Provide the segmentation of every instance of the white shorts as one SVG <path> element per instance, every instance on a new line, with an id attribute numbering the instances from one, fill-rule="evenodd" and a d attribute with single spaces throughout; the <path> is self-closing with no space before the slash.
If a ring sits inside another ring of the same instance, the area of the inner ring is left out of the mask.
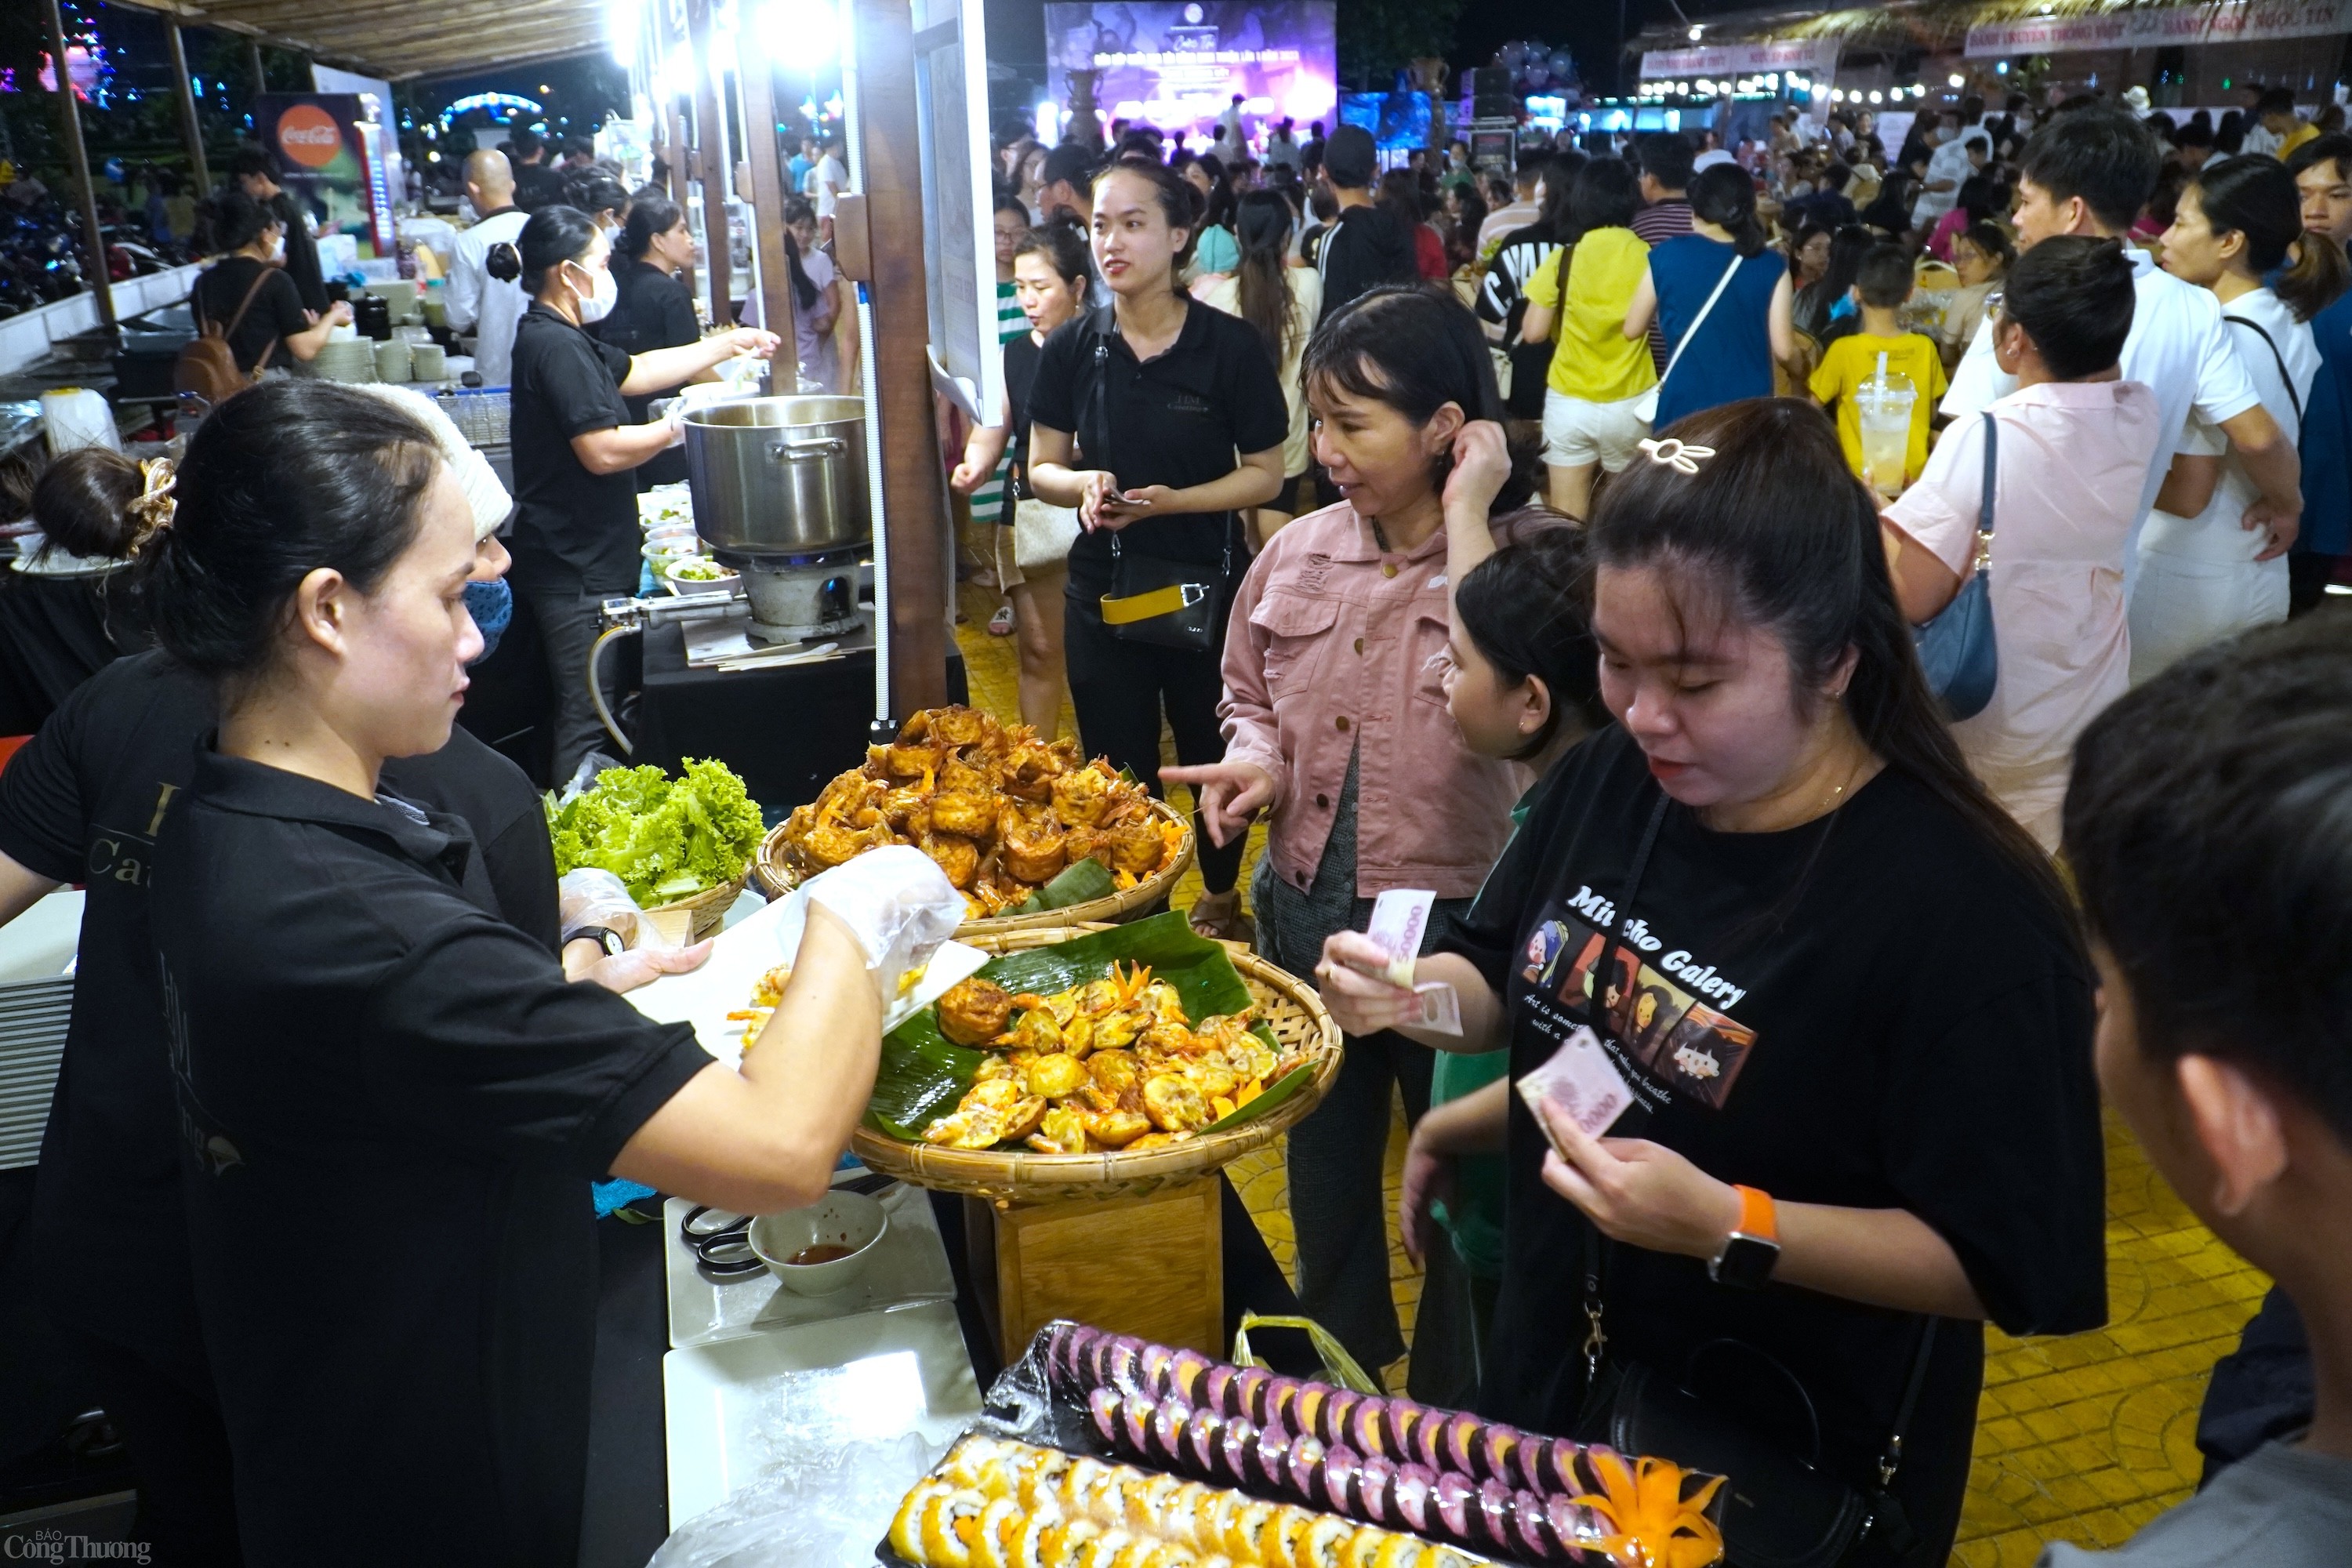
<path id="1" fill-rule="evenodd" d="M 1640 441 L 1651 435 L 1651 427 L 1636 412 L 1643 395 L 1614 402 L 1595 402 L 1567 395 L 1548 387 L 1543 410 L 1544 462 L 1554 467 L 1575 467 L 1596 463 L 1612 475 L 1622 471 L 1638 452 Z"/>

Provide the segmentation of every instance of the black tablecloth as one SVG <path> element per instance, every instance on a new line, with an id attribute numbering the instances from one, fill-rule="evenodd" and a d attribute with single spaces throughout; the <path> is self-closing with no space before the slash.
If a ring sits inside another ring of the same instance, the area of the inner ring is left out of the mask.
<path id="1" fill-rule="evenodd" d="M 844 657 L 821 663 L 730 672 L 687 667 L 682 627 L 675 624 L 647 628 L 643 639 L 643 686 L 636 716 L 634 762 L 676 770 L 682 756 L 719 757 L 742 779 L 751 797 L 768 806 L 790 807 L 814 800 L 831 777 L 863 762 L 873 710 L 874 652 L 870 630 L 841 637 Z M 968 701 L 968 683 L 961 653 L 950 650 L 947 673 L 950 701 Z"/>
<path id="2" fill-rule="evenodd" d="M 668 1534 L 662 1357 L 667 1349 L 663 1226 L 609 1218 L 600 1222 L 602 1286 L 592 1398 L 589 1472 L 580 1560 L 583 1568 L 641 1568 Z M 1231 1184 L 1223 1182 L 1222 1226 L 1228 1343 L 1244 1309 L 1266 1315 L 1291 1315 L 1299 1310 L 1295 1294 Z M 966 1259 L 961 1199 L 934 1194 L 931 1201 L 958 1287 L 957 1307 L 968 1352 L 983 1390 L 1002 1368 L 975 1304 Z M 1297 1376 L 1313 1373 L 1318 1366 L 1302 1333 L 1254 1332 L 1252 1347 L 1267 1363 Z M 649 1197 L 635 1206 L 658 1216 L 662 1200 Z"/>

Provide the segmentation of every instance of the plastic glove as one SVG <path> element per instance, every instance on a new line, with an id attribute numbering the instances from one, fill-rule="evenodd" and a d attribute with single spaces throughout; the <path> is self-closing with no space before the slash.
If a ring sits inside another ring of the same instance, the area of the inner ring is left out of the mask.
<path id="1" fill-rule="evenodd" d="M 629 948 L 638 947 L 644 934 L 640 929 L 640 910 L 619 878 L 608 869 L 582 867 L 565 874 L 559 881 L 559 929 L 566 935 L 583 927 L 603 926 L 618 933 Z"/>
<path id="2" fill-rule="evenodd" d="M 931 858 L 909 846 L 889 846 L 870 850 L 809 880 L 801 890 L 810 903 L 823 906 L 843 922 L 856 938 L 866 956 L 867 971 L 886 1008 L 898 995 L 900 977 L 910 968 L 924 964 L 965 919 L 966 902 Z"/>

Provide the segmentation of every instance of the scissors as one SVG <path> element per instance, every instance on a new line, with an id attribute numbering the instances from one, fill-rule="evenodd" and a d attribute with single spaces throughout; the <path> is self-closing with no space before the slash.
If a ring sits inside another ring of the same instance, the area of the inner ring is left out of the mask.
<path id="1" fill-rule="evenodd" d="M 713 1279 L 730 1279 L 758 1273 L 767 1267 L 751 1249 L 747 1236 L 754 1216 L 739 1215 L 700 1205 L 689 1210 L 680 1222 L 680 1240 L 696 1256 L 700 1270 Z M 897 1178 L 883 1173 L 871 1173 L 835 1185 L 831 1190 L 870 1195 L 896 1184 Z"/>

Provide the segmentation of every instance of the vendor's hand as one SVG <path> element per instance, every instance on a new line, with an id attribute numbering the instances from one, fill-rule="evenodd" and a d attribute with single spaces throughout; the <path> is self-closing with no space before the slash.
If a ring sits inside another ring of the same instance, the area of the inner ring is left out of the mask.
<path id="1" fill-rule="evenodd" d="M 992 468 L 983 468 L 968 458 L 954 467 L 949 478 L 950 487 L 958 493 L 971 495 L 984 484 L 992 472 Z"/>
<path id="2" fill-rule="evenodd" d="M 1194 788 L 1213 841 L 1221 847 L 1245 833 L 1250 823 L 1273 799 L 1276 784 L 1265 770 L 1252 763 L 1222 762 L 1218 763 L 1160 769 L 1161 781 L 1183 784 Z"/>
<path id="3" fill-rule="evenodd" d="M 1441 499 L 1447 514 L 1466 510 L 1484 518 L 1513 469 L 1503 426 L 1492 420 L 1472 420 L 1456 433 L 1452 448 L 1453 464 Z"/>
<path id="4" fill-rule="evenodd" d="M 1315 974 L 1319 995 L 1334 1019 L 1346 1034 L 1361 1037 L 1420 1022 L 1422 1002 L 1411 988 L 1392 984 L 1381 976 L 1389 961 L 1388 952 L 1362 932 L 1339 931 L 1328 938 Z"/>
<path id="5" fill-rule="evenodd" d="M 887 846 L 868 851 L 803 883 L 812 924 L 819 914 L 830 916 L 856 939 L 885 1008 L 897 999 L 900 974 L 912 965 L 923 964 L 965 918 L 966 902 L 936 863 L 920 850 L 908 846 Z"/>
<path id="6" fill-rule="evenodd" d="M 1083 486 L 1077 510 L 1082 526 L 1090 531 L 1104 529 L 1114 531 L 1125 525 L 1123 521 L 1108 521 L 1103 512 L 1108 501 L 1118 495 L 1117 477 L 1106 470 L 1080 471 L 1076 476 Z"/>
<path id="7" fill-rule="evenodd" d="M 1445 1244 L 1431 1212 L 1433 1202 L 1451 1200 L 1456 1188 L 1457 1157 L 1433 1149 L 1420 1129 L 1416 1131 L 1404 1155 L 1399 1207 L 1400 1234 L 1406 1253 L 1415 1266 L 1426 1268 L 1426 1255 L 1431 1246 Z"/>
<path id="8" fill-rule="evenodd" d="M 1172 510 L 1176 492 L 1168 486 L 1155 485 L 1110 494 L 1099 505 L 1097 510 L 1098 526 L 1117 531 L 1137 521 Z"/>
<path id="9" fill-rule="evenodd" d="M 1714 1258 L 1738 1224 L 1742 1204 L 1734 1187 L 1705 1173 L 1680 1153 L 1645 1139 L 1591 1138 L 1547 1103 L 1538 1109 L 1556 1147 L 1545 1156 L 1541 1174 L 1548 1187 L 1574 1205 L 1610 1239 L 1652 1251 L 1705 1258 Z"/>
<path id="10" fill-rule="evenodd" d="M 617 994 L 625 994 L 664 975 L 689 972 L 705 963 L 712 950 L 712 940 L 708 940 L 683 949 L 647 947 L 632 949 L 618 954 L 604 954 L 598 946 L 596 958 L 571 978 L 600 985 Z M 593 942 L 574 945 L 597 946 Z"/>
<path id="11" fill-rule="evenodd" d="M 2242 521 L 2242 529 L 2265 535 L 2264 546 L 2254 558 L 2258 561 L 2267 561 L 2286 553 L 2298 536 L 2300 513 L 2280 511 L 2265 500 L 2259 498 L 2245 509 Z"/>
<path id="12" fill-rule="evenodd" d="M 338 326 L 351 324 L 355 319 L 352 306 L 346 300 L 338 300 L 331 303 L 327 312 L 327 318 Z"/>
<path id="13" fill-rule="evenodd" d="M 720 335 L 717 341 L 725 345 L 732 354 L 748 354 L 760 358 L 767 358 L 772 355 L 781 343 L 781 338 L 773 332 L 756 328 L 737 328 Z"/>

